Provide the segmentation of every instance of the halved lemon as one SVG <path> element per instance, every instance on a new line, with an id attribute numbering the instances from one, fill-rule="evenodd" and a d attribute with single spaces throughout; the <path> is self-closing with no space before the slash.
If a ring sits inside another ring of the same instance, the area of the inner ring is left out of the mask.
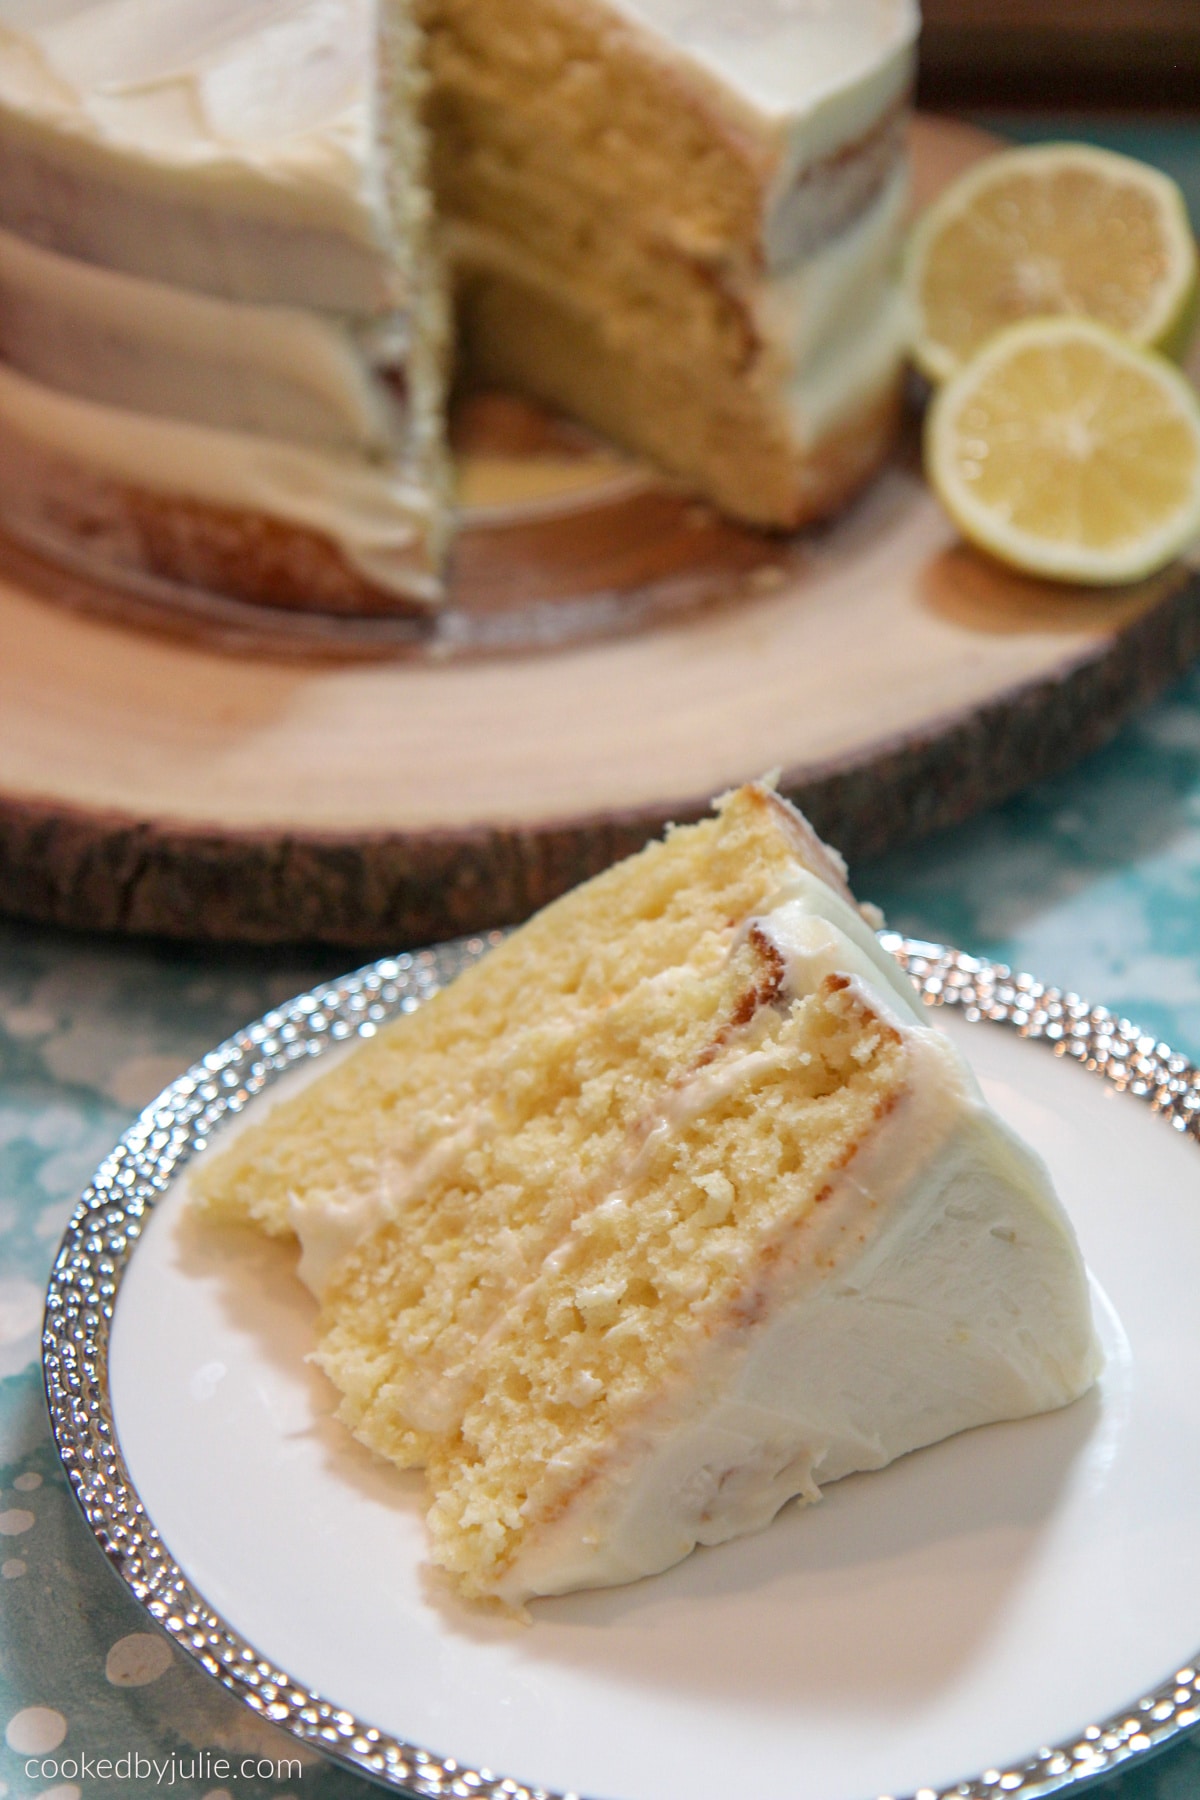
<path id="1" fill-rule="evenodd" d="M 1162 356 L 1137 349 L 1103 327 L 1075 317 L 1030 320 L 1001 332 L 935 395 L 926 420 L 925 461 L 928 478 L 965 537 L 1018 569 L 1057 579 L 1109 585 L 1140 579 L 1166 564 L 1200 535 L 1200 400 L 1182 373 Z"/>
<path id="2" fill-rule="evenodd" d="M 1182 194 L 1168 176 L 1131 158 L 1087 145 L 1061 143 L 1014 149 L 982 160 L 944 192 L 916 225 L 909 248 L 905 273 L 914 360 L 932 382 L 945 380 L 998 330 L 1025 317 L 1065 314 L 1094 318 L 1140 345 L 1182 356 L 1192 321 L 1197 278 L 1197 250 Z"/>

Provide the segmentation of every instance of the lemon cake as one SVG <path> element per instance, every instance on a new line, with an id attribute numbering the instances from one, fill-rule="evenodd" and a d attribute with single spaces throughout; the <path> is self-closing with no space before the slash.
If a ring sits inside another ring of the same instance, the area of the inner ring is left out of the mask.
<path id="1" fill-rule="evenodd" d="M 413 611 L 438 605 L 450 519 L 444 423 L 451 254 L 465 364 L 572 413 L 657 462 L 733 515 L 766 525 L 791 526 L 837 506 L 881 459 L 894 419 L 903 333 L 894 267 L 905 206 L 904 129 L 917 18 L 909 0 L 462 0 L 26 0 L 0 0 L 0 517 L 9 529 L 66 558 L 131 577 L 328 612 Z"/>
<path id="2" fill-rule="evenodd" d="M 969 1427 L 1061 1407 L 1089 1387 L 1099 1367 L 1084 1264 L 1042 1163 L 990 1112 L 960 1054 L 924 1017 L 913 990 L 855 907 L 838 860 L 776 794 L 756 784 L 724 798 L 714 818 L 676 831 L 547 908 L 416 1012 L 403 1017 L 195 1168 L 192 1202 L 209 1216 L 299 1240 L 301 1275 L 320 1300 L 317 1359 L 341 1393 L 340 1416 L 361 1441 L 396 1464 L 427 1470 L 432 1556 L 467 1595 L 507 1601 L 632 1580 L 667 1568 L 694 1549 L 764 1527 L 785 1502 Z"/>

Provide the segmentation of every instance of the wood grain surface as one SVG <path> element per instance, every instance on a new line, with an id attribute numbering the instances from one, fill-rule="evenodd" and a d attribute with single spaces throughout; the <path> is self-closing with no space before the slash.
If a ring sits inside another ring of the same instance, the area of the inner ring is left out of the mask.
<path id="1" fill-rule="evenodd" d="M 144 599 L 107 594 L 11 545 L 0 546 L 0 908 L 73 927 L 259 942 L 320 941 L 358 947 L 411 944 L 516 920 L 657 832 L 666 820 L 698 816 L 725 786 L 769 770 L 852 859 L 960 819 L 1093 748 L 1200 653 L 1200 579 L 1181 565 L 1134 589 L 1103 593 L 1050 586 L 1007 573 L 962 546 L 922 483 L 913 436 L 852 509 L 827 528 L 786 540 L 736 529 L 568 428 L 495 396 L 479 401 L 461 429 L 467 519 L 455 582 L 460 633 L 434 645 L 258 643 L 246 622 L 154 613 Z M 920 181 L 927 192 L 983 147 L 965 129 L 928 123 L 918 134 Z"/>

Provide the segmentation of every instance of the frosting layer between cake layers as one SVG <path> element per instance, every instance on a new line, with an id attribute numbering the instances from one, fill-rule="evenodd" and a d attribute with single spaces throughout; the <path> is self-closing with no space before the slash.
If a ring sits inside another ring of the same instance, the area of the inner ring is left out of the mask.
<path id="1" fill-rule="evenodd" d="M 308 531 L 346 564 L 349 589 L 368 585 L 379 602 L 432 603 L 444 534 L 441 423 L 444 336 L 438 275 L 427 244 L 421 136 L 410 104 L 418 82 L 415 35 L 399 14 L 377 45 L 375 9 L 367 0 L 4 0 L 0 0 L 0 350 L 9 366 L 0 382 L 0 441 L 17 466 L 28 451 L 37 470 L 5 502 L 11 522 L 37 537 L 73 511 L 113 514 L 105 542 L 120 561 L 138 561 L 137 531 L 122 509 L 132 493 L 220 508 L 223 522 L 261 517 Z"/>

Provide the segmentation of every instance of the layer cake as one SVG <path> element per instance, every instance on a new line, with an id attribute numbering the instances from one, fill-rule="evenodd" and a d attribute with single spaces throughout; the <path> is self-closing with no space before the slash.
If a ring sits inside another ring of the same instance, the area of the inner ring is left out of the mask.
<path id="1" fill-rule="evenodd" d="M 665 1569 L 695 1548 L 764 1527 L 786 1502 L 969 1427 L 1061 1407 L 1089 1387 L 1099 1367 L 1084 1264 L 1042 1163 L 992 1113 L 954 1046 L 926 1021 L 912 989 L 855 908 L 839 865 L 798 815 L 762 786 L 727 796 L 714 819 L 677 831 L 550 906 L 451 985 L 196 1167 L 194 1200 L 211 1217 L 299 1240 L 301 1275 L 321 1300 L 316 1358 L 340 1392 L 340 1417 L 370 1449 L 428 1474 L 432 1555 L 466 1595 L 507 1601 L 632 1580 Z"/>
<path id="2" fill-rule="evenodd" d="M 284 0 L 0 0 L 0 515 L 9 528 L 68 558 L 142 578 L 336 613 L 424 609 L 438 604 L 451 519 L 445 441 L 450 258 L 465 369 L 564 409 L 650 459 L 731 514 L 765 526 L 793 526 L 839 505 L 881 459 L 895 418 L 901 335 L 894 266 L 905 206 L 904 128 L 916 25 L 913 0 L 494 0 Z"/>

